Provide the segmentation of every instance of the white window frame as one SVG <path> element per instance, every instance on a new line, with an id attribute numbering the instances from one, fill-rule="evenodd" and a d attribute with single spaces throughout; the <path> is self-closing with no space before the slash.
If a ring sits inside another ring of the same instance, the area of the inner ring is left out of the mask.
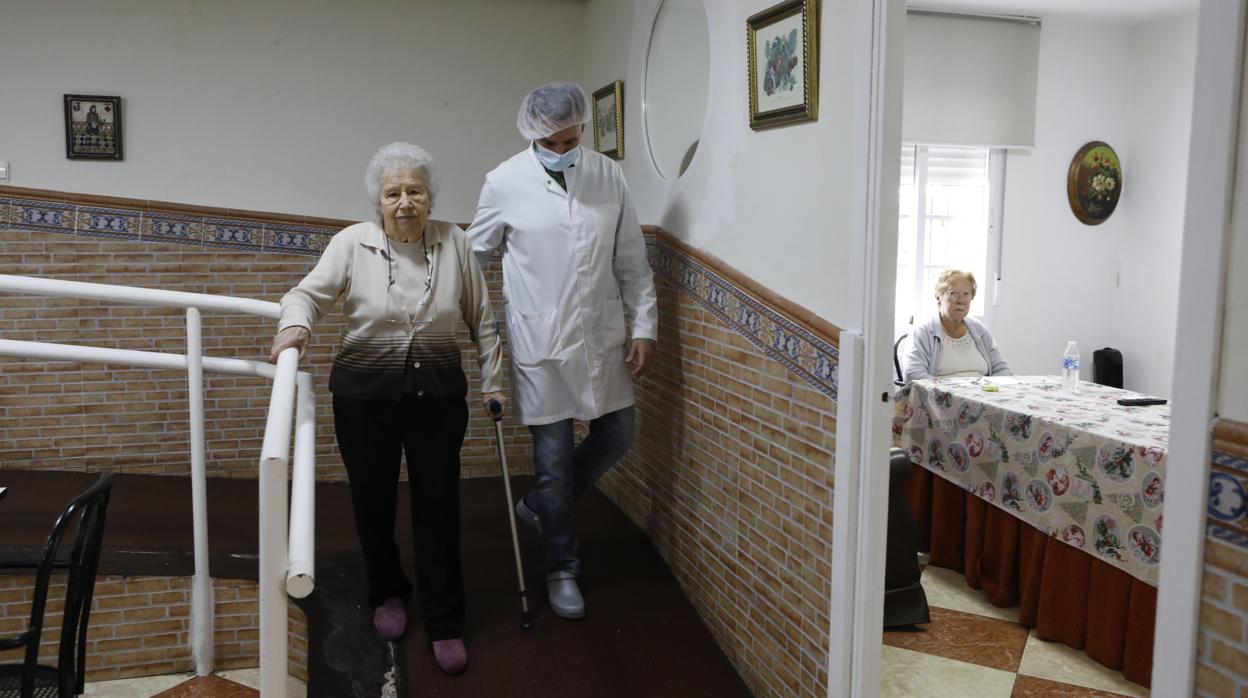
<path id="1" fill-rule="evenodd" d="M 990 329 L 994 329 L 1001 284 L 1001 261 L 1006 155 L 1006 148 L 988 147 L 988 192 L 987 235 L 985 255 L 985 279 L 980 280 L 978 292 L 983 298 L 983 316 L 975 316 L 986 324 Z M 974 147 L 950 144 L 905 141 L 902 148 L 915 147 L 914 171 L 915 175 L 914 197 L 915 226 L 914 295 L 911 301 L 914 312 L 910 327 L 896 328 L 895 333 L 910 332 L 931 289 L 924 288 L 924 263 L 928 221 L 935 216 L 926 215 L 926 196 L 928 161 L 928 147 Z"/>

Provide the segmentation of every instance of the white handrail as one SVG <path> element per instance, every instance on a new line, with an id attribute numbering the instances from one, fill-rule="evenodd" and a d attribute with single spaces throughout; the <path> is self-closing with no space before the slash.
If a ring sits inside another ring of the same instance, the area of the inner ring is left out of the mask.
<path id="1" fill-rule="evenodd" d="M 279 354 L 261 452 L 258 486 L 261 505 L 259 509 L 259 598 L 261 625 L 259 643 L 261 696 L 282 695 L 286 682 L 287 647 L 285 585 L 288 554 L 286 525 L 287 517 L 286 482 L 296 384 L 295 375 L 299 358 L 299 349 L 291 346 Z"/>
<path id="2" fill-rule="evenodd" d="M 312 390 L 313 382 L 311 375 L 301 371 L 297 376 L 295 429 L 290 520 L 290 537 L 286 585 L 287 593 L 296 598 L 303 598 L 309 595 L 314 587 L 314 535 L 310 528 L 315 519 L 315 396 Z"/>
<path id="3" fill-rule="evenodd" d="M 132 287 L 54 279 L 0 274 L 0 290 L 44 296 L 81 298 L 160 307 L 196 308 L 221 312 L 247 314 L 276 319 L 280 317 L 280 307 L 277 303 L 243 298 L 138 287 Z"/>
<path id="4" fill-rule="evenodd" d="M 0 355 L 18 358 L 43 359 L 58 361 L 128 365 L 136 367 L 177 370 L 186 370 L 186 356 L 144 351 L 36 342 L 32 341 L 0 339 Z M 240 359 L 230 359 L 214 357 L 202 357 L 202 366 L 209 372 L 274 379 L 277 368 L 271 364 Z"/>
<path id="5" fill-rule="evenodd" d="M 196 575 L 192 593 L 193 651 L 198 675 L 212 671 L 212 593 L 207 561 L 206 492 L 203 458 L 202 371 L 265 378 L 274 380 L 258 475 L 260 494 L 260 665 L 262 696 L 284 697 L 286 689 L 286 594 L 304 598 L 314 589 L 315 400 L 311 375 L 298 370 L 298 353 L 294 348 L 283 351 L 276 366 L 265 362 L 202 356 L 200 309 L 279 318 L 280 306 L 276 303 L 223 296 L 0 274 L 0 290 L 46 296 L 83 298 L 162 307 L 179 307 L 187 310 L 187 355 L 120 349 L 0 339 L 0 356 L 73 362 L 102 363 L 187 371 L 195 530 Z M 291 516 L 287 522 L 286 484 L 292 412 L 296 420 Z"/>

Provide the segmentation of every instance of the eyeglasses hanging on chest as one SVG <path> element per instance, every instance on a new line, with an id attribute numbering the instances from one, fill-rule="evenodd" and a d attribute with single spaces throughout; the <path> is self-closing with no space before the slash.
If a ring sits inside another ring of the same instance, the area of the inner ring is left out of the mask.
<path id="1" fill-rule="evenodd" d="M 433 261 L 431 252 L 423 237 L 417 242 L 405 244 L 393 243 L 387 236 L 386 241 L 387 284 L 385 317 L 391 322 L 402 322 L 417 323 L 417 318 L 430 301 L 432 285 Z M 423 290 L 415 281 L 424 276 Z M 401 310 L 404 318 L 394 316 Z"/>

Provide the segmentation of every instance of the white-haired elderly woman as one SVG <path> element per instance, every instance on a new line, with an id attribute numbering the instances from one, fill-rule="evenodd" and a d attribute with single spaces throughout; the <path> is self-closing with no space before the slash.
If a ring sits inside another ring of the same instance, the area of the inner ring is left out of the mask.
<path id="1" fill-rule="evenodd" d="M 906 382 L 918 379 L 951 376 L 979 376 L 1010 375 L 1010 370 L 989 330 L 981 323 L 967 315 L 977 290 L 976 281 L 972 272 L 950 269 L 940 274 L 934 291 L 939 314 L 915 328 L 910 339 L 910 347 L 903 365 L 903 372 Z"/>
<path id="2" fill-rule="evenodd" d="M 381 147 L 369 162 L 365 182 L 378 219 L 349 226 L 332 237 L 315 268 L 281 300 L 281 317 L 270 360 L 287 347 L 298 347 L 302 356 L 313 326 L 341 299 L 346 323 L 329 379 L 337 441 L 349 477 L 354 513 L 369 582 L 368 598 L 376 631 L 388 641 L 403 636 L 412 585 L 402 571 L 394 533 L 401 452 L 405 453 L 409 477 L 417 591 L 426 632 L 439 668 L 448 673 L 462 672 L 468 659 L 463 637 L 465 600 L 461 567 L 459 506 L 460 452 L 468 418 L 467 387 L 455 332 L 465 323 L 477 347 L 484 404 L 496 399 L 503 406 L 500 342 L 483 275 L 462 231 L 456 225 L 428 218 L 437 196 L 438 180 L 436 162 L 418 145 L 396 143 Z"/>

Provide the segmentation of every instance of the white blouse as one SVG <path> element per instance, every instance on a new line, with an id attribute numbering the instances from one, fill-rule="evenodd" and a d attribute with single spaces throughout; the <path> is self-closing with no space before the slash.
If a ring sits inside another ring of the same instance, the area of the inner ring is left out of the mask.
<path id="1" fill-rule="evenodd" d="M 942 333 L 942 347 L 938 371 L 938 376 L 942 377 L 983 376 L 988 374 L 989 367 L 987 362 L 976 346 L 969 331 L 960 338 L 955 339 L 948 336 L 948 334 Z"/>

